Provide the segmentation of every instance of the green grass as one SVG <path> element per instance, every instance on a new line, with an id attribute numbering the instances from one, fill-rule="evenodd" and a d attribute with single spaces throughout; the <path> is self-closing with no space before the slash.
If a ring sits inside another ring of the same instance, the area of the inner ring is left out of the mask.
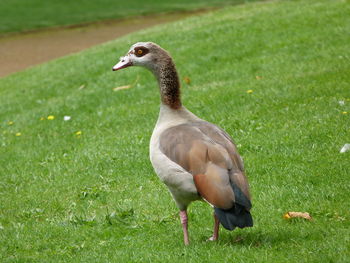
<path id="1" fill-rule="evenodd" d="M 111 0 L 101 0 L 97 1 L 85 0 L 62 0 L 58 1 L 52 0 L 45 1 L 39 0 L 0 0 L 0 33 L 18 32 L 58 26 L 65 26 L 90 22 L 109 19 L 116 19 L 120 18 L 158 13 L 162 12 L 185 11 L 203 8 L 214 7 L 252 1 L 254 0 L 174 0 L 170 1 L 156 0 L 140 1 L 142 0 L 131 0 L 125 1 L 119 0 L 115 1 Z"/>
<path id="2" fill-rule="evenodd" d="M 350 142 L 349 33 L 350 28 L 349 3 L 345 1 L 309 1 L 305 0 L 248 4 L 234 7 L 139 32 L 71 56 L 56 60 L 0 80 L 0 262 L 310 262 L 348 262 L 350 255 L 349 167 L 350 153 L 338 153 L 343 144 Z M 158 114 L 159 96 L 154 77 L 144 69 L 132 68 L 114 73 L 111 68 L 130 46 L 137 41 L 154 41 L 170 51 L 177 65 L 181 78 L 187 76 L 192 80 L 190 85 L 183 83 L 183 100 L 185 105 L 197 115 L 222 127 L 233 136 L 245 161 L 253 198 L 254 228 L 231 231 L 221 230 L 220 240 L 214 244 L 205 241 L 211 234 L 212 225 L 211 208 L 198 201 L 189 208 L 189 229 L 192 245 L 184 248 L 177 208 L 167 190 L 154 173 L 148 158 L 148 143 Z M 308 211 L 313 217 L 313 221 L 294 220 L 286 221 L 281 216 L 288 211 Z M 136 88 L 114 92 L 112 88 L 134 82 L 138 78 Z M 62 121 L 65 115 L 73 116 L 69 122 Z M 55 120 L 39 120 L 53 114 Z M 83 132 L 80 136 L 74 135 L 78 130 Z M 340 99 L 346 102 L 343 106 L 339 104 Z"/>

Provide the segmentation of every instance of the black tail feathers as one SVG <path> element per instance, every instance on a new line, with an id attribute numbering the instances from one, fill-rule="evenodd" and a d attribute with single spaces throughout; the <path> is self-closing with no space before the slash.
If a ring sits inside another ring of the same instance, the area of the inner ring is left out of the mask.
<path id="1" fill-rule="evenodd" d="M 252 227 L 253 225 L 253 220 L 251 215 L 250 212 L 245 209 L 245 207 L 241 206 L 242 205 L 236 203 L 235 206 L 230 209 L 226 210 L 218 208 L 214 208 L 216 216 L 218 217 L 220 222 L 223 226 L 224 228 L 229 230 L 233 230 L 237 227 L 241 228 L 248 227 Z"/>
<path id="2" fill-rule="evenodd" d="M 252 205 L 250 201 L 244 194 L 235 184 L 231 183 L 231 186 L 235 195 L 235 203 L 233 207 L 227 210 L 222 209 L 215 207 L 214 208 L 215 213 L 223 227 L 229 230 L 233 230 L 237 227 L 241 228 L 248 227 L 253 227 L 253 220 L 251 215 L 249 211 Z"/>

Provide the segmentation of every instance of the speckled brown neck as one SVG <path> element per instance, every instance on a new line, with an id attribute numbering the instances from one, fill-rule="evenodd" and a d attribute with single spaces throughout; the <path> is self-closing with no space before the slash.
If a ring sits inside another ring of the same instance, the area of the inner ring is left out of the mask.
<path id="1" fill-rule="evenodd" d="M 177 72 L 174 63 L 170 57 L 165 59 L 162 64 L 159 68 L 157 74 L 160 90 L 161 99 L 162 103 L 168 106 L 173 109 L 178 109 L 182 106 L 180 95 L 180 84 Z"/>

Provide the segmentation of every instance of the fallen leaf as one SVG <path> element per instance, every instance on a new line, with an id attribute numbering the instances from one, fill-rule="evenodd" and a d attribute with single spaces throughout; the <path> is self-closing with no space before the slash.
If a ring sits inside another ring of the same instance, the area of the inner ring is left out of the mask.
<path id="1" fill-rule="evenodd" d="M 256 76 L 257 81 L 258 80 L 262 79 L 262 77 L 260 76 Z"/>
<path id="2" fill-rule="evenodd" d="M 186 84 L 191 84 L 191 79 L 190 78 L 186 76 L 187 77 L 183 77 L 185 78 L 183 79 Z"/>
<path id="3" fill-rule="evenodd" d="M 81 90 L 85 88 L 87 86 L 83 85 L 82 85 L 77 89 Z"/>
<path id="4" fill-rule="evenodd" d="M 285 219 L 296 218 L 303 218 L 307 220 L 312 220 L 312 218 L 309 213 L 305 212 L 288 212 L 283 215 L 284 220 Z"/>
<path id="5" fill-rule="evenodd" d="M 289 214 L 290 213 L 285 213 L 283 216 L 284 219 L 290 219 L 291 218 Z"/>
<path id="6" fill-rule="evenodd" d="M 133 87 L 134 86 L 138 85 L 139 75 L 137 75 L 137 77 L 134 82 L 134 83 L 128 85 L 116 87 L 111 90 L 116 91 L 117 91 L 125 89 L 129 89 Z"/>
<path id="7" fill-rule="evenodd" d="M 119 91 L 120 90 L 132 88 L 132 85 L 124 85 L 126 86 L 122 86 L 114 88 L 113 87 L 113 91 Z"/>

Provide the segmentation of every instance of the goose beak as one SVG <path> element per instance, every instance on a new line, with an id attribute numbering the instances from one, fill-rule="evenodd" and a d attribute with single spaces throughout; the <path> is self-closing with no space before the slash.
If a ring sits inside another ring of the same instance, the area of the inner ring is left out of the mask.
<path id="1" fill-rule="evenodd" d="M 123 56 L 125 57 L 121 57 L 119 62 L 114 66 L 113 66 L 112 70 L 115 71 L 128 67 L 133 65 L 132 61 L 131 61 L 129 56 Z"/>

